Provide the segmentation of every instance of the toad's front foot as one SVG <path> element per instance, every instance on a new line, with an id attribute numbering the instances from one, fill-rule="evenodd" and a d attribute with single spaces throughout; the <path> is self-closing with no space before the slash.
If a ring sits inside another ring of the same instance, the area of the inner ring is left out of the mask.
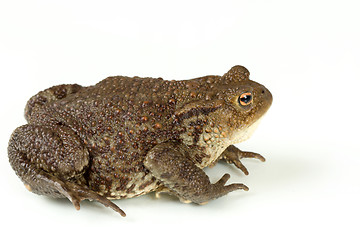
<path id="1" fill-rule="evenodd" d="M 246 175 L 250 174 L 249 173 L 245 166 L 244 166 L 240 160 L 244 158 L 253 158 L 258 159 L 263 162 L 265 162 L 265 158 L 261 155 L 257 153 L 252 152 L 248 152 L 242 151 L 233 145 L 231 145 L 220 155 L 219 160 L 224 159 L 227 163 L 231 164 L 232 163 L 233 164 L 242 171 Z"/>

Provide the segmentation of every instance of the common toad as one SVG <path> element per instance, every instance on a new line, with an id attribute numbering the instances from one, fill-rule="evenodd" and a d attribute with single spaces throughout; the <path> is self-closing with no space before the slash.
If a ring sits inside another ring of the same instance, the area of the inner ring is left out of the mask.
<path id="1" fill-rule="evenodd" d="M 124 212 L 108 199 L 118 199 L 135 197 L 154 191 L 158 193 L 166 191 L 183 201 L 201 204 L 238 189 L 249 190 L 244 184 L 236 184 L 225 185 L 230 176 L 226 174 L 217 182 L 212 184 L 202 169 L 223 160 L 233 164 L 247 174 L 247 170 L 239 159 L 248 157 L 266 160 L 259 154 L 239 150 L 233 144 L 241 142 L 248 138 L 272 103 L 272 95 L 264 86 L 249 79 L 249 71 L 241 66 L 235 66 L 222 76 L 211 75 L 184 81 L 166 81 L 160 78 L 148 78 L 116 76 L 107 78 L 94 86 L 84 87 L 76 84 L 55 86 L 40 92 L 29 100 L 25 109 L 25 117 L 28 123 L 16 129 L 11 136 L 8 148 L 8 154 L 11 166 L 24 183 L 27 189 L 34 193 L 54 197 L 66 197 L 72 202 L 76 209 L 80 209 L 80 202 L 85 199 L 95 200 L 111 208 L 125 216 Z"/>

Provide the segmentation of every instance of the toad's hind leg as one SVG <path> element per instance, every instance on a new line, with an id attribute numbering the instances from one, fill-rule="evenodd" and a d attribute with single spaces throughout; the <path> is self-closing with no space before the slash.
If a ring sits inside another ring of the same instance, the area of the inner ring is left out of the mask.
<path id="1" fill-rule="evenodd" d="M 243 184 L 235 184 L 225 185 L 230 176 L 229 174 L 225 174 L 218 182 L 212 184 L 204 171 L 196 166 L 191 156 L 191 150 L 183 144 L 174 142 L 166 142 L 156 146 L 148 152 L 144 162 L 145 166 L 156 178 L 162 182 L 167 189 L 181 200 L 185 202 L 193 202 L 199 204 L 205 203 L 211 200 L 222 196 L 232 191 L 240 189 L 247 190 L 249 189 Z"/>
<path id="2" fill-rule="evenodd" d="M 66 127 L 61 126 L 50 129 L 42 126 L 25 125 L 16 129 L 12 135 L 9 143 L 8 150 L 9 159 L 11 166 L 24 183 L 27 189 L 37 194 L 58 198 L 63 197 L 67 197 L 74 205 L 76 209 L 80 209 L 80 202 L 85 199 L 95 200 L 125 216 L 125 213 L 111 201 L 89 189 L 86 185 L 83 175 L 87 168 L 89 163 L 89 155 L 87 149 L 82 145 L 80 140 L 72 130 Z"/>
<path id="3" fill-rule="evenodd" d="M 61 84 L 63 85 L 59 85 L 51 87 L 43 91 L 42 91 L 30 98 L 26 105 L 25 110 L 25 117 L 28 121 L 31 118 L 32 114 L 36 112 L 40 109 L 45 105 L 49 103 L 57 100 L 62 99 L 76 93 L 82 89 L 83 87 L 77 84 Z"/>

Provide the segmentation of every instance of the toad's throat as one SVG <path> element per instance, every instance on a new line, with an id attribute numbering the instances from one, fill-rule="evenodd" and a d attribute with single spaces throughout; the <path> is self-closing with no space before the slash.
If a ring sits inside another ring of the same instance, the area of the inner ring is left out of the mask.
<path id="1" fill-rule="evenodd" d="M 247 127 L 241 128 L 232 132 L 227 131 L 226 129 L 222 129 L 222 131 L 214 131 L 219 133 L 217 134 L 214 133 L 210 134 L 205 134 L 199 139 L 201 139 L 198 144 L 205 149 L 205 153 L 207 157 L 204 158 L 202 162 L 197 167 L 203 168 L 213 164 L 220 156 L 225 150 L 225 149 L 231 145 L 239 143 L 249 139 L 259 125 L 261 118 L 254 123 Z"/>
<path id="2" fill-rule="evenodd" d="M 236 131 L 231 135 L 229 141 L 230 139 L 231 144 L 234 144 L 239 143 L 245 141 L 250 138 L 259 125 L 262 118 L 257 119 L 254 123 L 247 127 L 240 129 Z"/>

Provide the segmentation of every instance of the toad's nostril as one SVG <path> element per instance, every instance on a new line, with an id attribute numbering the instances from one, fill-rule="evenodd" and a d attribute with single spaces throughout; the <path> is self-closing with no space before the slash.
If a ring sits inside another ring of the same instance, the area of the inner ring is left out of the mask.
<path id="1" fill-rule="evenodd" d="M 264 88 L 262 91 L 262 94 L 266 93 L 265 92 Z"/>

